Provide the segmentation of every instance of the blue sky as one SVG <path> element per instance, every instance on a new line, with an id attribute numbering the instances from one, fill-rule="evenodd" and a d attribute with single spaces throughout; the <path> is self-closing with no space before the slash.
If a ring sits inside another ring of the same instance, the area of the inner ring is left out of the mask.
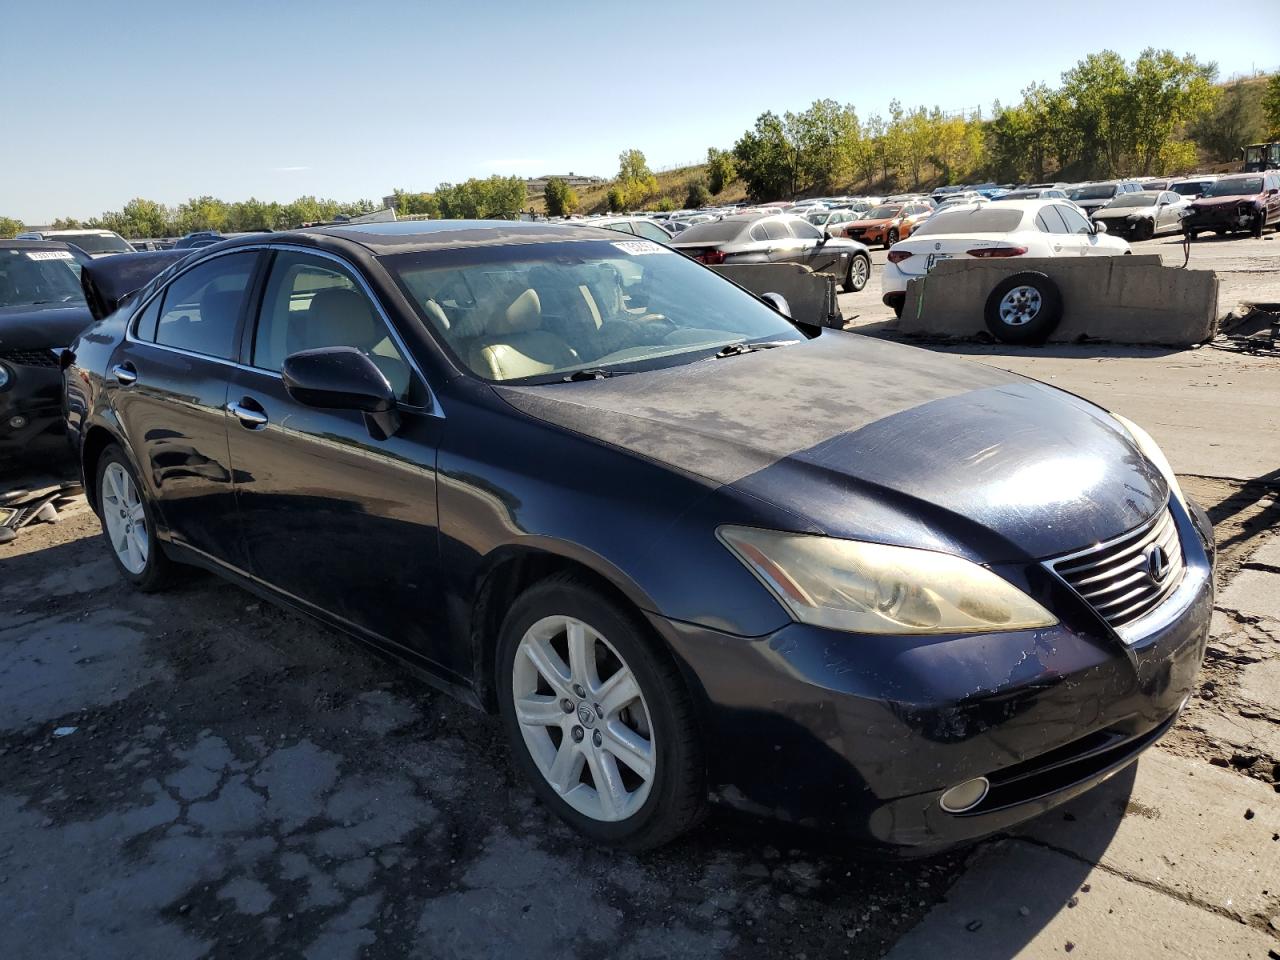
<path id="1" fill-rule="evenodd" d="M 1131 58 L 1150 44 L 1218 62 L 1222 76 L 1280 68 L 1280 4 L 1275 0 L 1214 5 L 1166 0 L 1138 12 L 1124 3 L 1085 0 L 1037 14 L 1027 2 L 845 3 L 787 4 L 772 0 L 612 2 L 408 2 L 404 0 L 216 0 L 209 2 L 5 0 L 0 25 L 0 57 L 7 94 L 0 116 L 0 213 L 38 224 L 61 214 L 88 218 L 139 195 L 171 204 L 198 195 L 285 201 L 307 193 L 347 200 L 495 173 L 531 176 L 555 171 L 612 175 L 622 149 L 639 147 L 656 169 L 701 159 L 709 145 L 728 147 L 763 109 L 794 110 L 824 96 L 855 104 L 862 117 L 886 109 L 890 99 L 953 110 L 1012 100 L 1031 81 L 1057 83 L 1062 72 L 1088 53 L 1108 46 Z M 1220 13 L 1232 26 L 1214 26 Z"/>

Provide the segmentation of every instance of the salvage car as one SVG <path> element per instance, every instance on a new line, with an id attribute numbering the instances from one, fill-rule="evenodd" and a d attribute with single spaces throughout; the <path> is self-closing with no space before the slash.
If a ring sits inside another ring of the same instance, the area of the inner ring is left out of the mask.
<path id="1" fill-rule="evenodd" d="M 79 272 L 91 258 L 77 247 L 56 241 L 0 239 L 0 458 L 11 459 L 24 453 L 30 445 L 62 430 L 60 355 L 81 330 L 93 322 L 80 285 Z"/>
<path id="2" fill-rule="evenodd" d="M 792 215 L 745 215 L 726 216 L 720 220 L 691 227 L 670 243 L 673 248 L 699 262 L 709 265 L 763 263 L 798 263 L 815 271 L 832 274 L 841 279 L 845 292 L 861 292 L 870 277 L 871 261 L 869 249 L 862 243 L 830 236 L 803 218 Z"/>
<path id="3" fill-rule="evenodd" d="M 134 248 L 118 234 L 113 231 L 104 229 L 59 229 L 57 230 L 29 230 L 16 234 L 17 239 L 55 241 L 72 244 L 93 258 L 104 257 L 134 252 Z"/>
<path id="4" fill-rule="evenodd" d="M 437 221 L 328 226 L 222 243 L 173 266 L 73 344 L 65 379 L 68 425 L 112 563 L 139 590 L 162 589 L 178 562 L 204 567 L 376 645 L 467 702 L 497 712 L 526 787 L 581 833 L 599 843 L 646 849 L 670 840 L 697 823 L 709 797 L 904 853 L 922 854 L 1004 829 L 1080 794 L 1131 762 L 1173 725 L 1195 683 L 1214 603 L 1212 530 L 1205 513 L 1182 493 L 1167 460 L 1143 429 L 1077 397 L 1012 373 L 894 343 L 793 323 L 776 307 L 662 245 L 587 227 L 532 223 Z"/>
<path id="5" fill-rule="evenodd" d="M 934 212 L 932 202 L 910 201 L 899 203 L 888 203 L 870 210 L 865 217 L 849 224 L 841 229 L 842 235 L 850 239 L 869 244 L 880 244 L 885 248 L 910 235 L 914 228 Z"/>
<path id="6" fill-rule="evenodd" d="M 1182 219 L 1190 206 L 1190 200 L 1170 190 L 1123 193 L 1092 215 L 1093 222 L 1106 222 L 1109 233 L 1136 241 L 1148 240 L 1161 233 L 1178 232 L 1182 229 Z"/>
<path id="7" fill-rule="evenodd" d="M 951 259 L 1120 255 L 1132 252 L 1127 241 L 1107 235 L 1107 224 L 1090 222 L 1070 201 L 1025 200 L 989 202 L 941 212 L 917 229 L 915 236 L 892 246 L 881 276 L 882 302 L 901 316 L 909 280 L 925 276 L 938 262 Z M 1018 330 L 1000 328 L 999 336 L 1019 333 L 1032 340 L 1046 327 L 1058 322 L 1052 315 L 1052 291 L 1025 282 L 1011 286 L 1008 304 L 1001 303 L 1001 324 Z"/>
<path id="8" fill-rule="evenodd" d="M 1087 215 L 1091 215 L 1118 196 L 1128 193 L 1138 192 L 1142 187 L 1135 181 L 1109 181 L 1084 184 L 1068 189 L 1067 196 L 1075 205 Z"/>
<path id="9" fill-rule="evenodd" d="M 1221 236 L 1247 232 L 1258 238 L 1267 226 L 1280 226 L 1280 172 L 1263 173 L 1224 177 L 1208 185 L 1200 197 L 1191 204 L 1182 222 L 1184 233 L 1194 241 L 1202 231 L 1211 230 Z"/>

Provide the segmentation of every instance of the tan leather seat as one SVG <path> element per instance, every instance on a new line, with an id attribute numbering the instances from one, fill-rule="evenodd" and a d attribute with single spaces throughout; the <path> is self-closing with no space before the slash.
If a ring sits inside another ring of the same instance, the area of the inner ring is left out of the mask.
<path id="1" fill-rule="evenodd" d="M 375 314 L 367 298 L 356 291 L 342 288 L 329 288 L 318 291 L 313 297 L 301 327 L 291 331 L 290 353 L 302 349 L 337 346 L 351 346 L 363 351 L 385 376 L 397 395 L 403 398 L 407 395 L 410 384 L 410 372 L 406 363 L 397 355 L 398 351 L 392 348 L 387 352 L 375 352 L 375 348 L 383 347 L 389 338 L 383 323 Z"/>
<path id="2" fill-rule="evenodd" d="M 484 333 L 474 341 L 469 350 L 469 365 L 482 375 L 495 380 L 505 380 L 538 375 L 579 364 L 578 354 L 561 338 L 543 329 L 540 297 L 534 289 L 526 289 L 516 297 L 501 314 L 486 318 Z"/>

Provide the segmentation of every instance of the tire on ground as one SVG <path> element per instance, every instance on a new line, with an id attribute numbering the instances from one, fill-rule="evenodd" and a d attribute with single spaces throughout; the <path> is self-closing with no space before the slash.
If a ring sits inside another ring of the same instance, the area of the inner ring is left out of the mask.
<path id="1" fill-rule="evenodd" d="M 1031 344 L 1044 342 L 1057 326 L 1062 318 L 1063 306 L 1061 292 L 1052 279 L 1042 272 L 1026 271 L 1012 275 L 996 285 L 987 299 L 984 312 L 986 326 L 993 336 L 1001 342 L 1013 344 Z M 1020 324 L 1007 323 L 1001 316 L 1001 305 L 1006 295 L 1021 287 L 1033 289 L 1039 295 L 1040 305 L 1034 316 Z"/>
<path id="2" fill-rule="evenodd" d="M 156 536 L 155 514 L 133 465 L 118 444 L 112 443 L 103 449 L 96 464 L 95 487 L 98 498 L 97 505 L 99 516 L 103 521 L 103 534 L 118 572 L 137 589 L 143 592 L 156 592 L 165 588 L 174 578 L 174 565 L 164 553 Z M 110 464 L 119 464 L 132 482 L 142 505 L 148 540 L 147 560 L 141 571 L 136 573 L 125 568 L 118 555 L 107 528 L 105 517 L 107 506 L 104 476 Z"/>
<path id="3" fill-rule="evenodd" d="M 576 574 L 557 574 L 532 586 L 516 599 L 501 626 L 496 664 L 499 708 L 515 764 L 541 800 L 566 822 L 595 842 L 628 850 L 647 850 L 663 845 L 696 825 L 704 815 L 707 801 L 706 767 L 692 698 L 674 661 L 642 619 Z M 604 637 L 634 674 L 649 712 L 655 749 L 654 778 L 649 793 L 639 810 L 622 821 L 606 822 L 583 815 L 561 797 L 542 774 L 525 743 L 515 711 L 513 670 L 521 639 L 532 625 L 548 616 L 568 616 L 587 623 Z"/>
<path id="4" fill-rule="evenodd" d="M 865 287 L 870 277 L 871 267 L 870 257 L 859 253 L 851 257 L 845 279 L 842 285 L 845 292 L 852 293 L 858 292 Z M 864 271 L 862 283 L 859 287 L 854 279 L 854 267 L 859 260 L 864 261 Z"/>

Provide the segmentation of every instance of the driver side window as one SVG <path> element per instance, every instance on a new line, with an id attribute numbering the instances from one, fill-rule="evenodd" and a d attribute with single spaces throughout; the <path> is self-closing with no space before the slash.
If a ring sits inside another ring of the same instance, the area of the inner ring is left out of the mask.
<path id="1" fill-rule="evenodd" d="M 370 358 L 386 378 L 402 402 L 418 404 L 425 393 L 375 307 L 347 269 L 334 261 L 301 252 L 283 251 L 275 254 L 253 338 L 252 365 L 279 373 L 287 356 L 303 350 L 337 346 L 354 346 Z"/>

